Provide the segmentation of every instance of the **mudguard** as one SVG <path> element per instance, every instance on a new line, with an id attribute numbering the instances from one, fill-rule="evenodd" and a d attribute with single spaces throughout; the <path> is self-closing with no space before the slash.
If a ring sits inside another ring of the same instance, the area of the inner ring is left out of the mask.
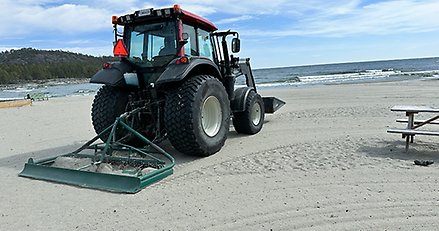
<path id="1" fill-rule="evenodd" d="M 246 103 L 247 98 L 249 94 L 253 89 L 249 87 L 241 87 L 243 88 L 239 88 L 234 91 L 234 97 L 232 101 L 231 100 L 230 105 L 232 112 L 241 112 L 245 111 Z"/>
<path id="2" fill-rule="evenodd" d="M 127 63 L 121 62 L 111 62 L 109 68 L 102 69 L 100 70 L 91 78 L 90 83 L 97 83 L 104 84 L 112 86 L 116 86 L 125 87 L 126 83 L 124 78 L 124 74 L 128 72 L 132 72 L 133 68 L 129 65 Z"/>
<path id="3" fill-rule="evenodd" d="M 203 74 L 208 74 L 221 79 L 221 75 L 219 70 L 217 66 L 214 62 L 209 59 L 201 57 L 189 57 L 189 63 L 181 63 L 177 64 L 177 59 L 169 64 L 166 69 L 159 77 L 156 81 L 156 85 L 162 84 L 170 82 L 175 82 L 180 81 L 186 78 L 190 73 Z"/>

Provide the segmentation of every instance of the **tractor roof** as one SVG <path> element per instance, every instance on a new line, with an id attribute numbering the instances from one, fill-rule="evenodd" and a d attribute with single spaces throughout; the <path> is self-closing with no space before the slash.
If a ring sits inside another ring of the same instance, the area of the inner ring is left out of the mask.
<path id="1" fill-rule="evenodd" d="M 140 10 L 136 11 L 132 14 L 128 14 L 120 17 L 113 16 L 112 20 L 113 24 L 123 25 L 144 22 L 152 20 L 162 19 L 166 18 L 177 17 L 181 18 L 184 22 L 188 22 L 208 31 L 212 32 L 218 29 L 213 23 L 202 17 L 185 10 L 182 10 L 179 5 L 175 5 L 171 8 L 153 9 L 154 8 Z"/>

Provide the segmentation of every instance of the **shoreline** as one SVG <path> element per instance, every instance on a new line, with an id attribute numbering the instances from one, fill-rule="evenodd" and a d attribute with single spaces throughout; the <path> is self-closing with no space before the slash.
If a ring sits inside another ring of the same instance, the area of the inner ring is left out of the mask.
<path id="1" fill-rule="evenodd" d="M 13 89 L 20 88 L 27 86 L 33 87 L 41 85 L 48 86 L 54 86 L 64 84 L 75 84 L 88 83 L 90 79 L 91 78 L 61 78 L 59 79 L 52 79 L 38 80 L 28 81 L 20 83 L 2 84 L 0 84 L 0 90 L 9 90 Z"/>
<path id="2" fill-rule="evenodd" d="M 33 93 L 43 94 L 50 98 L 54 98 L 78 95 L 95 95 L 101 84 L 95 84 L 89 83 L 89 78 L 86 79 L 67 79 L 64 81 L 51 80 L 45 81 L 38 81 L 27 83 L 4 85 L 0 85 L 0 99 L 17 98 L 22 98 L 26 97 L 26 94 Z M 266 90 L 268 91 L 282 89 L 289 89 L 312 88 L 324 86 L 339 85 L 348 85 L 393 82 L 405 81 L 428 80 L 435 80 L 439 79 L 437 75 L 426 77 L 416 77 L 404 75 L 394 76 L 390 78 L 368 79 L 356 80 L 350 81 L 319 83 L 304 84 L 296 83 L 284 83 L 280 82 L 266 83 L 260 83 L 256 85 L 258 90 Z M 55 94 L 50 94 L 48 89 L 53 87 L 56 88 Z M 63 91 L 58 87 L 65 88 L 67 92 L 61 93 Z M 242 87 L 246 85 L 237 85 L 237 87 Z M 72 86 L 78 86 L 77 89 Z"/>

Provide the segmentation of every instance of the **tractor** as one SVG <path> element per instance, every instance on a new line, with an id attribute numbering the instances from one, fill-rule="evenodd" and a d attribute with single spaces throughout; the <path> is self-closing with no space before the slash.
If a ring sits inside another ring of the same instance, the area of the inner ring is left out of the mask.
<path id="1" fill-rule="evenodd" d="M 147 186 L 172 174 L 175 163 L 175 158 L 156 144 L 166 139 L 181 153 L 199 156 L 209 156 L 219 151 L 224 145 L 232 121 L 236 132 L 246 134 L 256 134 L 262 129 L 265 113 L 273 113 L 285 103 L 274 97 L 261 97 L 257 92 L 249 61 L 229 54 L 228 42 L 231 42 L 231 53 L 240 52 L 240 41 L 238 32 L 228 31 L 218 32 L 217 27 L 207 20 L 182 9 L 177 5 L 169 8 L 140 10 L 120 17 L 112 16 L 115 38 L 113 53 L 120 61 L 104 63 L 103 68 L 91 77 L 90 83 L 103 84 L 93 100 L 91 113 L 93 126 L 97 135 L 75 151 L 40 160 L 29 159 L 19 176 L 115 192 L 135 193 Z M 236 79 L 242 76 L 246 78 L 241 87 L 236 83 Z M 119 32 L 119 27 L 123 27 L 123 33 Z"/>
<path id="2" fill-rule="evenodd" d="M 90 83 L 104 84 L 97 93 L 92 104 L 92 120 L 95 131 L 99 133 L 112 124 L 119 115 L 139 107 L 143 108 L 129 122 L 131 126 L 152 141 L 158 141 L 168 138 L 170 142 L 179 152 L 190 155 L 208 156 L 217 152 L 223 147 L 228 134 L 231 120 L 237 133 L 254 134 L 260 131 L 264 123 L 264 114 L 273 112 L 283 105 L 282 101 L 272 97 L 262 98 L 257 92 L 249 61 L 229 55 L 228 36 L 231 36 L 231 52 L 236 53 L 240 51 L 240 41 L 238 32 L 229 31 L 218 32 L 216 25 L 201 17 L 181 9 L 178 4 L 170 8 L 141 10 L 120 17 L 112 16 L 115 38 L 114 55 L 121 58 L 118 62 L 105 63 L 102 69 L 91 78 Z M 245 76 L 247 86 L 238 88 L 234 85 L 238 76 Z M 135 143 L 136 139 L 120 132 L 117 137 L 129 143 Z M 123 27 L 123 33 L 119 32 L 118 27 Z"/>

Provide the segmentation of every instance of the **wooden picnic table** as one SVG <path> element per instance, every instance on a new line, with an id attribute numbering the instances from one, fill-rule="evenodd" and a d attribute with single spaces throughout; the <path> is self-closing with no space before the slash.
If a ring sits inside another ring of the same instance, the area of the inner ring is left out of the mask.
<path id="1" fill-rule="evenodd" d="M 439 136 L 439 131 L 421 130 L 417 129 L 423 126 L 429 124 L 439 124 L 436 120 L 439 119 L 439 108 L 430 107 L 426 106 L 395 106 L 391 108 L 391 111 L 400 112 L 405 112 L 407 119 L 397 119 L 396 122 L 407 123 L 406 129 L 400 129 L 394 128 L 386 130 L 389 133 L 398 133 L 402 134 L 402 137 L 406 139 L 406 144 L 405 151 L 407 152 L 409 147 L 409 143 L 413 143 L 414 137 L 416 135 L 426 135 Z M 415 115 L 421 113 L 421 112 L 437 114 L 426 120 L 415 120 Z"/>

